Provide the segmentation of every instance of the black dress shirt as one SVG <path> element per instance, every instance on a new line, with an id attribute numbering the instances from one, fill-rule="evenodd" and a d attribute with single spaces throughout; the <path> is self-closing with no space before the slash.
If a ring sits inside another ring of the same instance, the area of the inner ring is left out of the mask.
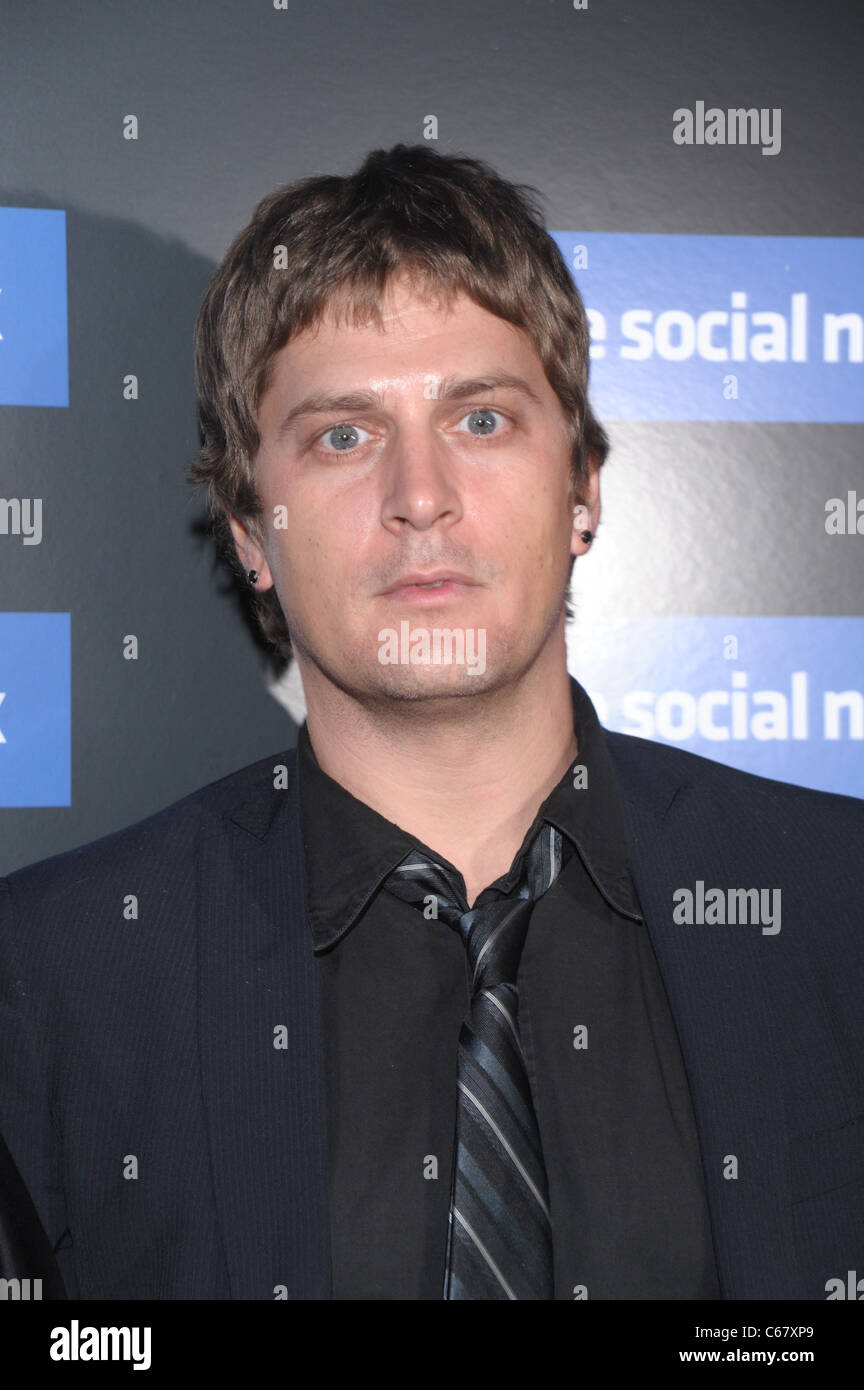
<path id="1" fill-rule="evenodd" d="M 571 768 L 541 806 L 509 871 L 478 895 L 476 905 L 514 891 L 522 858 L 543 820 L 553 823 L 575 846 L 557 879 L 533 909 L 517 978 L 520 1030 L 547 1171 L 553 1234 L 555 1299 L 716 1299 L 720 1296 L 691 1099 L 668 1002 L 629 872 L 617 788 L 597 715 L 584 689 L 570 677 L 578 761 L 587 771 L 587 785 L 576 789 Z M 355 797 L 319 767 L 304 723 L 298 737 L 298 768 L 310 928 L 320 967 L 334 1299 L 427 1300 L 442 1298 L 456 1111 L 457 1040 L 470 1004 L 466 952 L 456 931 L 382 889 L 384 879 L 416 847 L 448 867 L 465 897 L 463 875 L 445 858 Z"/>

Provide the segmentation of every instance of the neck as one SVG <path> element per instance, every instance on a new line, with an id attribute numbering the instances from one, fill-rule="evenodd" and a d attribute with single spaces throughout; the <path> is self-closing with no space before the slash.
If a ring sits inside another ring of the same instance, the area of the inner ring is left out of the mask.
<path id="1" fill-rule="evenodd" d="M 578 752 L 563 637 L 559 647 L 514 680 L 472 696 L 439 701 L 395 700 L 371 705 L 348 695 L 323 676 L 319 669 L 298 658 L 307 702 L 307 730 L 319 766 L 353 795 L 451 862 L 464 876 L 469 906 L 487 885 L 507 871 L 539 809 Z"/>

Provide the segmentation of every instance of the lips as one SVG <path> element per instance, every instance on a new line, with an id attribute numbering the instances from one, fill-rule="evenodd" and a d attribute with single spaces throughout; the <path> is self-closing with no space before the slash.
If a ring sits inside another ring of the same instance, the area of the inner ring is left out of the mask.
<path id="1" fill-rule="evenodd" d="M 408 603 L 416 606 L 429 607 L 462 600 L 473 586 L 473 582 L 462 576 L 452 573 L 435 576 L 406 576 L 384 594 L 390 603 Z"/>
<path id="2" fill-rule="evenodd" d="M 445 587 L 449 584 L 460 585 L 464 587 L 472 585 L 473 581 L 467 576 L 459 572 L 441 570 L 429 572 L 413 572 L 405 574 L 385 592 L 389 594 L 397 592 L 410 588 L 423 588 L 430 585 L 441 585 Z"/>

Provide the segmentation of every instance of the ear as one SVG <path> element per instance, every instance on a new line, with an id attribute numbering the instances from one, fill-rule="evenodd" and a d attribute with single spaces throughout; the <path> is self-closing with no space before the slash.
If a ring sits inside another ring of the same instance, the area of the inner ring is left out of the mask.
<path id="1" fill-rule="evenodd" d="M 245 571 L 254 570 L 258 572 L 258 578 L 254 586 L 258 591 L 265 591 L 274 586 L 274 579 L 259 539 L 256 534 L 232 514 L 226 513 L 239 561 Z"/>
<path id="2" fill-rule="evenodd" d="M 590 548 L 593 541 L 583 541 L 580 532 L 590 531 L 595 538 L 601 515 L 601 506 L 599 476 L 599 467 L 593 454 L 589 454 L 587 460 L 589 474 L 587 482 L 582 485 L 577 495 L 571 491 L 570 500 L 572 519 L 571 554 L 575 556 L 584 555 Z"/>

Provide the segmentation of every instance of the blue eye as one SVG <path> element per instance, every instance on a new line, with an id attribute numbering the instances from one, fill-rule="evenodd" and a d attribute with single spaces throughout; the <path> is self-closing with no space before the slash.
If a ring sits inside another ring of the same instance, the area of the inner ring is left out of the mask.
<path id="1" fill-rule="evenodd" d="M 337 424 L 325 432 L 320 438 L 318 442 L 322 444 L 325 440 L 329 440 L 333 445 L 333 449 L 325 449 L 325 452 L 344 452 L 349 451 L 364 442 L 358 436 L 368 434 L 362 428 L 352 424 Z"/>
<path id="2" fill-rule="evenodd" d="M 368 441 L 372 436 L 363 428 L 351 423 L 338 423 L 325 431 L 316 442 L 326 453 L 345 453 L 353 451 Z M 501 413 L 490 408 L 482 408 L 473 410 L 461 418 L 469 423 L 469 431 L 477 437 L 486 437 L 498 431 L 498 421 L 504 418 Z"/>
<path id="3" fill-rule="evenodd" d="M 481 436 L 488 435 L 495 431 L 495 417 L 499 417 L 499 412 L 485 408 L 471 411 L 463 418 L 476 423 L 476 430 L 472 428 L 471 432 Z"/>

